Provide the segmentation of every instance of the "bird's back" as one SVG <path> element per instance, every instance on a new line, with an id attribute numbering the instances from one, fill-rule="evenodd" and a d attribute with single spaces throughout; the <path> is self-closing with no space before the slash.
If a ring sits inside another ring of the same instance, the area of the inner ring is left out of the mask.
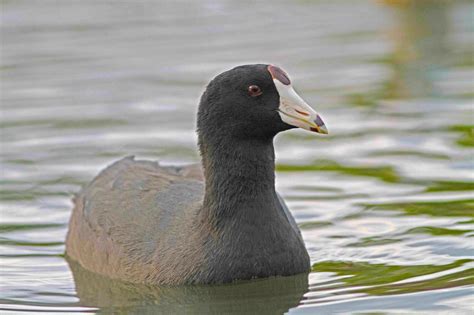
<path id="1" fill-rule="evenodd" d="M 194 268 L 198 268 L 199 252 L 191 253 L 189 243 L 193 239 L 192 230 L 194 220 L 203 198 L 203 182 L 181 174 L 177 171 L 160 167 L 157 163 L 145 161 L 135 161 L 131 156 L 113 164 L 103 171 L 74 198 L 75 206 L 71 218 L 66 244 L 67 255 L 88 269 L 102 274 L 135 282 L 165 283 L 173 281 L 167 278 L 179 273 L 181 279 Z M 187 254 L 189 259 L 182 261 Z"/>

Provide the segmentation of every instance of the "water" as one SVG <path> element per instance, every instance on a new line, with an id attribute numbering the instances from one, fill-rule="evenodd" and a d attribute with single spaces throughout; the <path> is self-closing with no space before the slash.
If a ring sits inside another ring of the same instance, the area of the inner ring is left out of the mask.
<path id="1" fill-rule="evenodd" d="M 366 313 L 470 314 L 473 308 L 472 287 L 474 283 L 473 236 L 474 221 L 473 174 L 474 119 L 473 110 L 473 4 L 467 1 L 274 1 L 270 3 L 243 1 L 145 2 L 55 1 L 1 1 L 1 140 L 1 314 L 36 312 L 78 313 L 111 312 L 146 314 L 193 313 L 307 314 Z M 231 66 L 253 62 L 277 63 L 289 72 L 299 92 L 321 113 L 330 131 L 328 138 L 296 130 L 283 134 L 277 138 L 278 187 L 300 225 L 314 267 L 309 275 L 213 287 L 155 288 L 136 286 L 103 279 L 67 262 L 63 255 L 72 194 L 110 162 L 131 154 L 173 165 L 198 161 L 194 131 L 196 103 L 208 79 Z"/>

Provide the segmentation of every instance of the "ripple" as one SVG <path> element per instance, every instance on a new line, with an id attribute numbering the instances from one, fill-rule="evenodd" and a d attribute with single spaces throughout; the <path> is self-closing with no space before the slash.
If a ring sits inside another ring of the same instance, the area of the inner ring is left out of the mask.
<path id="1" fill-rule="evenodd" d="M 472 238 L 474 231 L 472 89 L 472 4 L 465 1 L 421 1 L 416 6 L 407 1 L 336 1 L 254 2 L 250 5 L 235 1 L 185 1 L 155 2 L 53 1 L 2 1 L 1 115 L 0 246 L 2 250 L 0 308 L 3 313 L 35 312 L 54 313 L 217 313 L 300 314 L 371 313 L 470 314 L 473 283 Z M 322 137 L 293 129 L 276 138 L 277 186 L 300 226 L 314 269 L 307 277 L 271 279 L 220 287 L 152 288 L 124 284 L 69 266 L 64 258 L 64 243 L 71 206 L 70 197 L 113 160 L 129 155 L 159 160 L 165 166 L 199 161 L 194 118 L 200 95 L 209 78 L 222 71 L 244 63 L 269 62 L 286 68 L 305 100 L 322 114 L 332 134 Z"/>

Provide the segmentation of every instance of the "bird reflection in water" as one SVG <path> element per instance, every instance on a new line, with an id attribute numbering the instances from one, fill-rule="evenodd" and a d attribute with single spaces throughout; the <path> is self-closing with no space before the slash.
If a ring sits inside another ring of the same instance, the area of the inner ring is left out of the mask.
<path id="1" fill-rule="evenodd" d="M 308 275 L 304 273 L 295 276 L 285 277 L 277 277 L 259 280 L 238 282 L 226 285 L 202 286 L 197 285 L 179 286 L 150 286 L 134 284 L 111 279 L 86 270 L 72 260 L 67 259 L 72 272 L 80 305 L 90 307 L 97 307 L 103 312 L 135 314 L 227 314 L 231 313 L 242 314 L 281 314 L 292 308 L 297 306 L 308 289 Z"/>

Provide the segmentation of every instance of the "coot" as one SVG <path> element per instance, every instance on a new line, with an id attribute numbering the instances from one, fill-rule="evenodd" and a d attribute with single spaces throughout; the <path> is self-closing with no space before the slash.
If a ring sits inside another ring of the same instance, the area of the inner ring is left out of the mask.
<path id="1" fill-rule="evenodd" d="M 320 133 L 328 133 L 321 117 L 296 94 L 288 76 L 282 69 L 273 65 L 256 64 L 239 66 L 219 75 L 210 82 L 201 98 L 197 118 L 197 129 L 204 181 L 193 168 L 165 168 L 152 161 L 136 161 L 133 157 L 125 158 L 106 168 L 76 196 L 66 241 L 66 254 L 88 270 L 110 277 L 137 283 L 174 285 L 183 284 L 212 284 L 267 277 L 291 275 L 310 271 L 310 261 L 300 232 L 284 201 L 275 190 L 275 179 L 273 138 L 280 132 L 297 127 Z"/>

